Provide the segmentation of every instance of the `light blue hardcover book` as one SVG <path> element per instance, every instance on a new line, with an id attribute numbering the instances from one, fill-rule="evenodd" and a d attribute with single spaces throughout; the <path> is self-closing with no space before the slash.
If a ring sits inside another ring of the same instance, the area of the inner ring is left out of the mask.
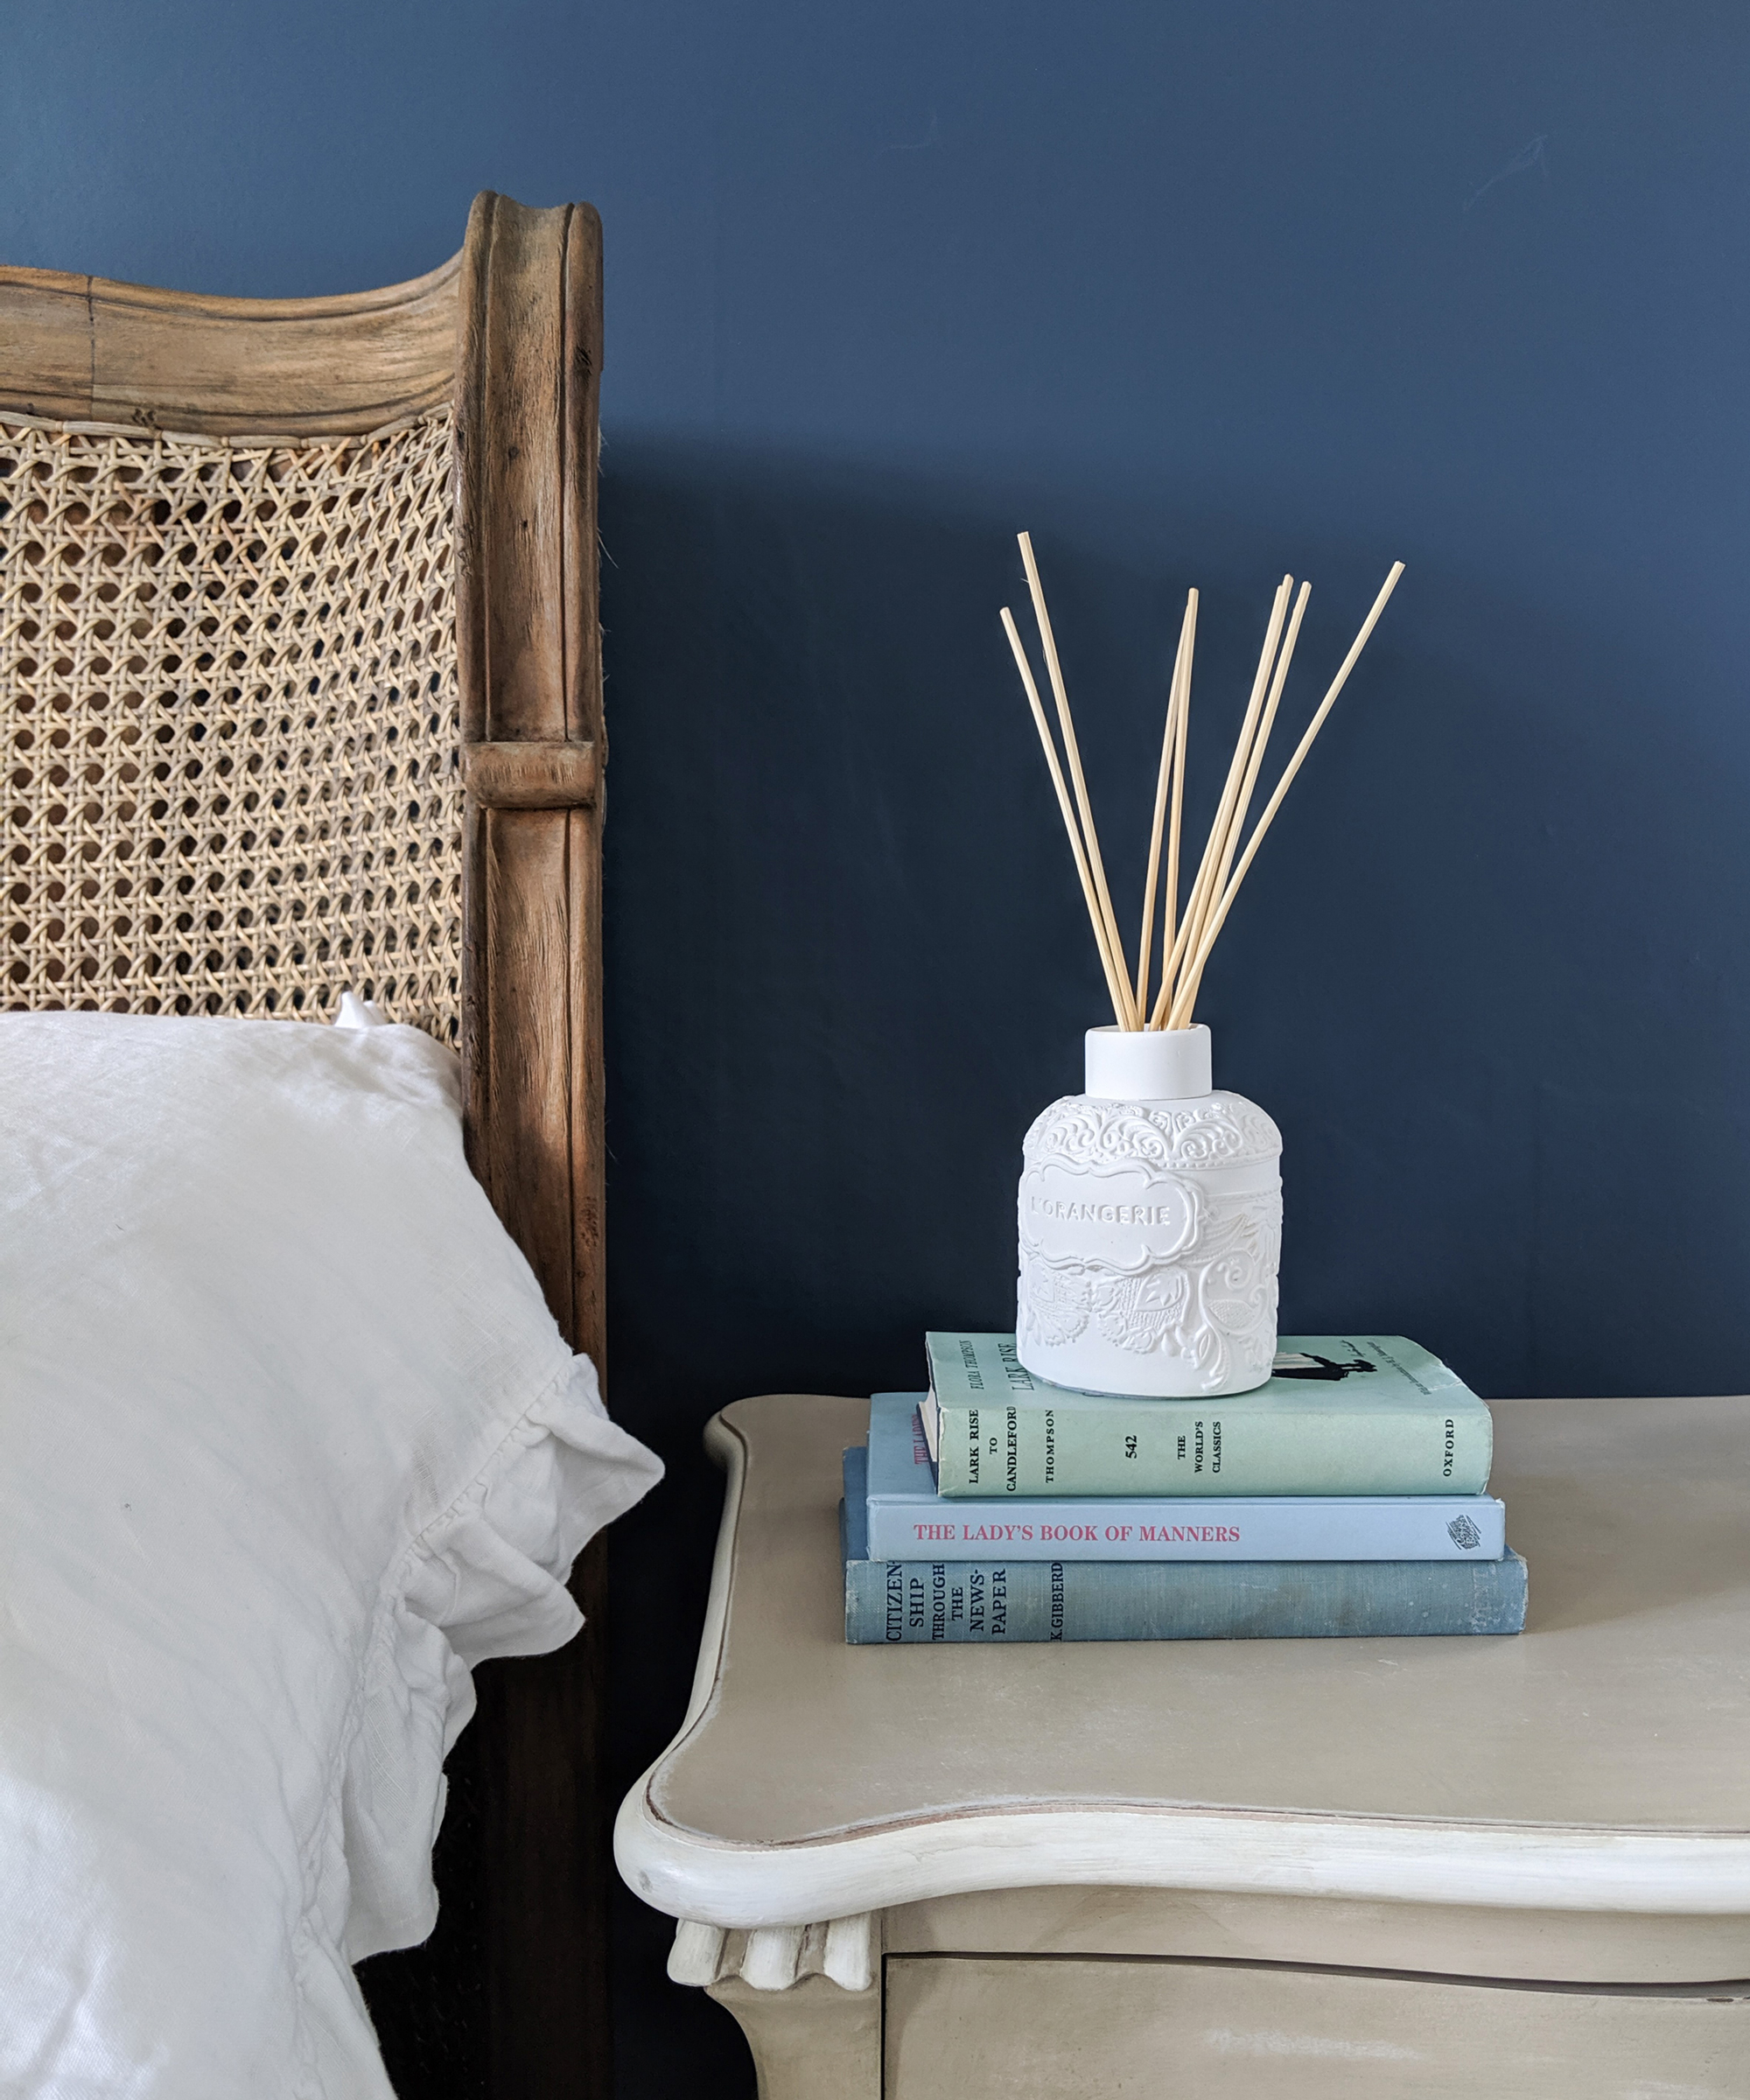
<path id="1" fill-rule="evenodd" d="M 872 1400 L 867 1463 L 868 1557 L 905 1558 L 942 1553 L 1035 1560 L 1406 1561 L 1422 1559 L 1500 1559 L 1505 1549 L 1503 1504 L 1488 1495 L 1286 1496 L 1207 1498 L 1023 1498 L 1004 1502 L 952 1501 L 938 1494 L 920 1411 L 920 1394 L 876 1394 Z M 865 1462 L 861 1448 L 846 1454 L 846 1464 Z"/>
<path id="2" fill-rule="evenodd" d="M 1218 1563 L 870 1560 L 866 1554 L 866 1508 L 854 1467 L 840 1509 L 847 1643 L 881 1644 L 1515 1634 L 1524 1628 L 1527 1596 L 1527 1564 L 1509 1549 L 1499 1561 Z"/>

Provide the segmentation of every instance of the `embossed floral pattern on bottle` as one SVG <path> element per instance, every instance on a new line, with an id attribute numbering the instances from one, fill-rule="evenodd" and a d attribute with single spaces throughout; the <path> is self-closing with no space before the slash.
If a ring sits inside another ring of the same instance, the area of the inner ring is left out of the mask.
<path id="1" fill-rule="evenodd" d="M 1062 1383 L 1117 1391 L 1217 1395 L 1245 1390 L 1267 1379 L 1275 1345 L 1281 1223 L 1280 1135 L 1269 1116 L 1242 1096 L 1218 1091 L 1188 1101 L 1142 1102 L 1070 1096 L 1044 1110 L 1026 1135 L 1019 1194 L 1018 1349 L 1027 1368 Z"/>

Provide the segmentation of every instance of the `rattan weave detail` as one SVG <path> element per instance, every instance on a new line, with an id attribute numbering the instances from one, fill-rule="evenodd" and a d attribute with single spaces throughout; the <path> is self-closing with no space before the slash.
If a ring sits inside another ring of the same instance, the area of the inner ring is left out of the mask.
<path id="1" fill-rule="evenodd" d="M 0 1006 L 327 1018 L 347 987 L 448 1040 L 459 1016 L 461 795 L 453 615 L 452 418 L 440 411 L 368 438 L 313 443 L 186 438 L 0 417 L 0 731 L 5 751 L 0 863 Z"/>

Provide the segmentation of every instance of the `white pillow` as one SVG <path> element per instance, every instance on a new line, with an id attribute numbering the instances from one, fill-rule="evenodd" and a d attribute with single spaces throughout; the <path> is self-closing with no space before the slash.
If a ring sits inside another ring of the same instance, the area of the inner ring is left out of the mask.
<path id="1" fill-rule="evenodd" d="M 660 1477 L 659 1461 L 605 1416 L 592 1366 L 566 1348 L 530 1272 L 464 1163 L 456 1060 L 412 1028 L 65 1013 L 0 1015 L 0 2093 L 178 2100 L 379 2100 L 389 2091 L 350 1963 L 425 1936 L 436 1916 L 429 1853 L 443 1805 L 441 1759 L 473 1708 L 468 1665 L 486 1656 L 551 1649 L 581 1623 L 562 1582 L 580 1545 Z"/>

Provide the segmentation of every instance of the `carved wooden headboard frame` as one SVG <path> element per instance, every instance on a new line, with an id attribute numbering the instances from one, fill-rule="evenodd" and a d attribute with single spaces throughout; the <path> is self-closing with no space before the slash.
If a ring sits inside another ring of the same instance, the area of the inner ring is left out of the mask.
<path id="1" fill-rule="evenodd" d="M 604 1340 L 600 844 L 603 734 L 596 542 L 597 407 L 601 346 L 601 226 L 586 204 L 535 212 L 487 192 L 474 202 L 461 256 L 425 277 L 371 294 L 284 302 L 208 298 L 38 270 L 0 270 L 0 510 L 16 586 L 0 624 L 0 721 L 9 724 L 4 1004 L 326 1015 L 346 984 L 460 1043 L 471 1164 L 536 1270 L 566 1338 L 601 1364 Z M 485 1672 L 485 1956 L 491 2087 L 496 2100 L 607 2099 L 606 1813 L 601 1788 L 602 1558 L 592 1550 L 574 1582 L 590 1626 L 566 1651 Z M 304 537 L 275 574 L 279 525 L 295 499 Z M 453 416 L 453 519 L 438 481 Z M 452 577 L 424 570 L 444 541 L 454 550 Z M 229 645 L 250 664 L 221 692 Z M 326 501 L 338 522 L 332 534 L 311 523 Z"/>
<path id="2" fill-rule="evenodd" d="M 601 774 L 606 755 L 598 592 L 597 486 L 602 317 L 600 220 L 586 204 L 535 213 L 487 192 L 474 202 L 463 256 L 456 397 L 458 641 L 465 785 L 463 1025 L 471 1159 L 500 1215 L 530 1260 L 566 1339 L 605 1368 L 604 1102 L 601 995 Z M 605 1550 L 598 1540 L 573 1578 L 587 1629 L 569 1648 L 499 1673 L 489 1744 L 487 1924 L 489 2016 L 494 2100 L 567 2095 L 607 2100 L 611 2071 L 606 1946 L 610 1806 L 602 1789 Z"/>

